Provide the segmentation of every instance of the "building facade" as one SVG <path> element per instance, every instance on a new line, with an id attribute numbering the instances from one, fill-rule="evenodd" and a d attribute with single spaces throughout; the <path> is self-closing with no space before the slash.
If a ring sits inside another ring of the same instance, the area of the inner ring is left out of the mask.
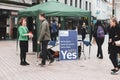
<path id="1" fill-rule="evenodd" d="M 29 3 L 25 3 L 28 1 L 26 0 L 7 0 L 9 1 L 3 0 L 4 1 L 1 0 L 0 3 L 0 40 L 3 39 L 16 39 L 17 35 L 17 21 L 18 11 L 22 9 L 24 9 L 30 6 L 32 2 L 30 2 L 30 0 L 29 1 Z"/>
<path id="2" fill-rule="evenodd" d="M 16 33 L 18 32 L 16 32 L 17 26 L 17 19 L 18 11 L 22 9 L 24 9 L 33 5 L 38 4 L 42 2 L 52 1 L 50 0 L 0 0 L 0 39 L 15 39 L 17 35 Z M 112 15 L 112 0 L 55 0 L 53 1 L 58 1 L 68 5 L 72 6 L 85 10 L 91 11 L 92 21 L 95 17 L 95 19 L 105 20 L 110 19 L 110 18 Z M 115 5 L 115 14 L 119 19 L 120 21 L 120 7 L 119 9 L 120 5 L 119 6 L 120 2 L 119 0 L 116 0 Z"/>
<path id="3" fill-rule="evenodd" d="M 115 0 L 115 6 L 116 4 L 115 9 L 115 15 L 117 18 L 119 22 L 120 20 L 120 0 Z"/>
<path id="4" fill-rule="evenodd" d="M 112 15 L 112 5 L 110 4 L 111 2 L 111 0 L 56 0 L 58 1 L 69 5 L 72 6 L 82 9 L 86 10 L 91 11 L 92 18 L 93 17 L 95 17 L 97 19 L 104 20 L 109 19 Z"/>

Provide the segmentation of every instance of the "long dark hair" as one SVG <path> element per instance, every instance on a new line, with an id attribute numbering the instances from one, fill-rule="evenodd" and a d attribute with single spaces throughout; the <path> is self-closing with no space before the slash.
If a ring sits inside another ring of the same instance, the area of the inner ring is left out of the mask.
<path id="1" fill-rule="evenodd" d="M 96 26 L 102 26 L 102 22 L 99 20 L 98 19 L 95 25 Z"/>

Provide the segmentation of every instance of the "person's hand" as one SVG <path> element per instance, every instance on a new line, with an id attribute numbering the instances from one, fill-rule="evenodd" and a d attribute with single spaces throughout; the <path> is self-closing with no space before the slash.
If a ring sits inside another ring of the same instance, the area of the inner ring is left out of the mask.
<path id="1" fill-rule="evenodd" d="M 33 38 L 33 34 L 30 34 L 29 32 L 29 38 Z"/>
<path id="2" fill-rule="evenodd" d="M 37 44 L 40 44 L 40 41 L 37 41 Z"/>
<path id="3" fill-rule="evenodd" d="M 28 34 L 29 38 L 33 38 L 33 36 L 32 32 L 29 32 Z"/>
<path id="4" fill-rule="evenodd" d="M 109 43 L 113 42 L 112 41 L 112 39 L 109 39 Z"/>

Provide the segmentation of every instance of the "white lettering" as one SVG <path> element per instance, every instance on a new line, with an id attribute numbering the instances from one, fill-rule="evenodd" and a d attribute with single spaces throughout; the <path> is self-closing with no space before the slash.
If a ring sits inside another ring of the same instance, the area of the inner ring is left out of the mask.
<path id="1" fill-rule="evenodd" d="M 67 51 L 63 52 L 62 50 L 61 52 L 63 56 L 63 59 L 65 59 L 65 58 Z"/>
<path id="2" fill-rule="evenodd" d="M 67 58 L 70 59 L 72 59 L 72 54 L 68 52 L 67 54 Z"/>

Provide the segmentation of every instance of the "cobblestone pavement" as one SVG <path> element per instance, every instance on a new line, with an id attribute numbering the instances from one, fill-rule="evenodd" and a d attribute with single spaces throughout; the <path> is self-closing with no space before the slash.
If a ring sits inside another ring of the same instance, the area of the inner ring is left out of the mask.
<path id="1" fill-rule="evenodd" d="M 19 65 L 20 61 L 19 56 L 19 48 L 17 52 L 16 47 L 16 41 L 0 41 L 0 80 L 120 80 L 120 71 L 118 75 L 111 75 L 110 72 L 111 68 L 113 68 L 113 67 L 109 59 L 109 57 L 107 51 L 107 38 L 106 38 L 102 48 L 103 48 L 104 57 L 102 60 L 97 58 L 96 56 L 97 48 L 97 47 L 94 43 L 91 48 L 91 52 L 90 59 L 88 57 L 88 53 L 89 47 L 85 46 L 85 50 L 86 60 L 85 60 L 83 55 L 81 55 L 81 59 L 80 60 L 64 61 L 56 61 L 52 64 L 48 64 L 44 67 L 40 67 L 39 65 L 36 65 L 36 61 L 37 61 L 36 55 L 30 54 L 32 50 L 31 46 L 29 52 L 27 56 L 27 61 L 31 64 L 28 66 L 21 66 Z M 31 42 L 29 42 L 30 44 L 31 45 Z"/>

